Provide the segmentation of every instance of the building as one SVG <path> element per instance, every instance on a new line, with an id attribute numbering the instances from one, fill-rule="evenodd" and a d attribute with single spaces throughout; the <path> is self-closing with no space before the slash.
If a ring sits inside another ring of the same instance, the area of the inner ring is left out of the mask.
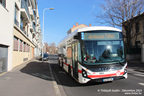
<path id="1" fill-rule="evenodd" d="M 131 28 L 130 37 L 130 48 L 141 48 L 141 45 L 144 44 L 144 12 L 142 13 L 141 14 L 136 16 L 131 19 L 124 22 L 123 21 L 123 25 L 127 23 L 128 22 L 130 22 L 132 26 Z M 124 26 L 122 29 L 123 33 L 126 33 L 125 28 L 124 30 Z M 125 40 L 126 42 L 126 39 Z"/>
<path id="2" fill-rule="evenodd" d="M 127 56 L 127 60 L 141 59 L 143 52 L 140 50 L 143 49 L 144 47 L 142 49 L 142 46 L 144 43 L 144 12 L 140 14 L 124 22 L 123 22 L 123 26 L 124 26 L 124 24 L 128 24 L 128 22 L 130 26 L 133 26 L 129 28 L 131 28 L 131 31 L 128 33 L 126 33 L 125 29 L 122 27 L 123 34 L 127 34 L 126 39 L 125 37 L 124 40 L 124 41 L 127 47 L 128 43 L 129 44 L 129 49 L 130 49 L 132 50 L 128 52 Z M 127 36 L 130 38 L 129 43 L 127 42 Z M 129 53 L 130 52 L 132 53 Z"/>
<path id="3" fill-rule="evenodd" d="M 17 66 L 28 60 L 29 60 L 36 56 L 39 56 L 41 52 L 42 47 L 41 34 L 41 30 L 39 17 L 37 4 L 37 0 L 0 0 L 0 12 L 2 13 L 0 16 L 0 58 L 0 73 L 3 72 L 8 71 Z"/>
<path id="4" fill-rule="evenodd" d="M 67 33 L 68 34 L 72 33 L 73 32 L 79 28 L 88 27 L 87 25 L 83 24 L 78 25 L 78 23 L 75 24 L 77 25 L 73 25 L 73 27 L 68 30 Z M 88 25 L 91 26 L 91 24 Z"/>

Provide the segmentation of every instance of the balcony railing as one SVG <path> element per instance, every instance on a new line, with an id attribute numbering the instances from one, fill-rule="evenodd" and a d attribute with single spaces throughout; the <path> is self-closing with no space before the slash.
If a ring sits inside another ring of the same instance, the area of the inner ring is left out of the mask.
<path id="1" fill-rule="evenodd" d="M 36 30 L 34 24 L 32 22 L 32 26 L 35 33 L 36 33 Z"/>
<path id="2" fill-rule="evenodd" d="M 22 26 L 20 26 L 20 28 L 25 35 L 27 36 L 27 34 L 25 30 L 24 30 Z"/>
<path id="3" fill-rule="evenodd" d="M 33 9 L 33 13 L 35 22 L 36 22 L 36 16 L 34 11 Z"/>
<path id="4" fill-rule="evenodd" d="M 21 8 L 24 8 L 25 9 L 29 19 L 30 19 L 30 15 L 28 10 L 28 6 L 24 0 L 22 0 L 21 3 Z"/>
<path id="5" fill-rule="evenodd" d="M 19 23 L 15 17 L 14 23 L 19 27 Z"/>

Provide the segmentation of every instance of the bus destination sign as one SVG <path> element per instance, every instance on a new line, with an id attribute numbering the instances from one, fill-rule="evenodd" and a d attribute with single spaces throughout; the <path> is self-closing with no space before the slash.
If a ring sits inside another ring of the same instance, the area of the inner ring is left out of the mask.
<path id="1" fill-rule="evenodd" d="M 82 39 L 85 40 L 109 40 L 114 39 L 112 40 L 116 39 L 119 39 L 119 33 L 82 33 Z"/>

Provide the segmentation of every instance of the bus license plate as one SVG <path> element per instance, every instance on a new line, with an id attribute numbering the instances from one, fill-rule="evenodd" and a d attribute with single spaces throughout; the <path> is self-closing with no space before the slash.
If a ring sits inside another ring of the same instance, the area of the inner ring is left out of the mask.
<path id="1" fill-rule="evenodd" d="M 113 81 L 113 78 L 106 78 L 108 79 L 103 79 L 103 82 L 112 81 Z"/>

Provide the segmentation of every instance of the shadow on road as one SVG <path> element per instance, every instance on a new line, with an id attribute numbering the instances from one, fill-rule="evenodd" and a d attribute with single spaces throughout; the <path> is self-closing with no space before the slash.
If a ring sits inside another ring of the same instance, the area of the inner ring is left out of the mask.
<path id="1" fill-rule="evenodd" d="M 28 63 L 25 67 L 20 70 L 23 74 L 24 73 L 37 77 L 41 79 L 48 80 L 52 81 L 53 79 L 51 75 L 50 74 L 48 63 L 47 61 L 42 62 L 38 61 L 34 62 L 32 62 Z"/>

